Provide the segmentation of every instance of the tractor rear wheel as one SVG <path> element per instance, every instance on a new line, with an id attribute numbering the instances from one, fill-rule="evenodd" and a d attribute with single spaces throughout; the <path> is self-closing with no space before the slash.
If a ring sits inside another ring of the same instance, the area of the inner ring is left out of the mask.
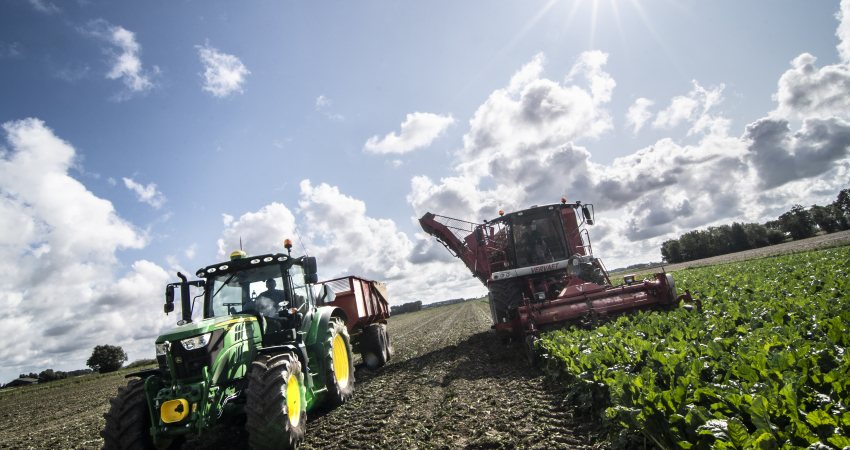
<path id="1" fill-rule="evenodd" d="M 306 395 L 301 365 L 297 357 L 292 352 L 273 355 L 261 355 L 253 362 L 249 372 L 246 404 L 245 409 L 247 418 L 246 425 L 249 436 L 249 446 L 254 449 L 266 449 L 295 448 L 303 439 L 306 433 Z"/>
<path id="2" fill-rule="evenodd" d="M 104 440 L 104 448 L 115 449 L 176 449 L 182 447 L 183 439 L 166 440 L 154 441 L 150 433 L 151 421 L 148 404 L 144 389 L 145 380 L 141 379 L 133 379 L 128 382 L 127 386 L 120 388 L 116 397 L 110 399 L 110 409 L 104 416 L 106 423 L 105 428 L 100 433 Z"/>
<path id="3" fill-rule="evenodd" d="M 376 369 L 385 365 L 388 359 L 387 345 L 385 328 L 382 329 L 383 324 L 371 324 L 363 331 L 362 346 L 361 344 L 363 361 L 369 369 Z"/>
<path id="4" fill-rule="evenodd" d="M 342 404 L 354 394 L 354 365 L 350 338 L 344 322 L 338 318 L 332 318 L 329 323 L 328 337 L 325 343 L 325 380 L 330 405 L 334 406 Z"/>

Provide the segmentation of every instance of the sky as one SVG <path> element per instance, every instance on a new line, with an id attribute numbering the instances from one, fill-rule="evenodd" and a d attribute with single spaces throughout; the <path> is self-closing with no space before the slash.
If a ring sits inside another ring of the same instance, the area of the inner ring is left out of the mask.
<path id="1" fill-rule="evenodd" d="M 280 252 L 284 238 L 294 239 L 296 253 L 317 256 L 321 279 L 352 274 L 387 282 L 392 304 L 484 295 L 486 289 L 436 241 L 423 233 L 416 222 L 426 211 L 477 222 L 532 205 L 577 200 L 595 205 L 596 223 L 590 230 L 594 252 L 609 268 L 660 260 L 660 243 L 694 229 L 737 221 L 764 222 L 797 205 L 829 204 L 850 181 L 850 1 L 769 1 L 575 0 L 390 2 L 200 1 L 0 0 L 0 299 L 0 328 L 16 343 L 0 348 L 0 383 L 32 371 L 81 369 L 96 344 L 122 345 L 132 360 L 153 357 L 153 339 L 179 319 L 161 314 L 165 284 L 225 257 L 241 243 L 249 254 Z"/>

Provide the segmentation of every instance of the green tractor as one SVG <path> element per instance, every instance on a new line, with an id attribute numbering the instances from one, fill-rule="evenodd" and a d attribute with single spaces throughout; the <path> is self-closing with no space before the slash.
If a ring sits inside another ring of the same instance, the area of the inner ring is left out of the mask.
<path id="1" fill-rule="evenodd" d="M 155 342 L 158 368 L 129 374 L 132 378 L 111 402 L 103 432 L 104 448 L 178 448 L 189 434 L 200 434 L 226 416 L 244 414 L 249 443 L 252 448 L 295 448 L 305 436 L 307 413 L 320 405 L 339 405 L 352 396 L 355 382 L 351 340 L 346 325 L 346 313 L 337 306 L 323 306 L 334 301 L 334 291 L 325 284 L 314 298 L 313 286 L 317 281 L 316 259 L 312 257 L 291 257 L 291 250 L 286 254 L 279 253 L 248 257 L 241 251 L 233 252 L 229 261 L 207 266 L 197 272 L 198 280 L 190 281 L 178 272 L 181 281 L 167 285 L 165 313 L 174 311 L 175 291 L 179 287 L 182 318 L 176 328 L 158 337 Z M 203 299 L 202 317 L 193 320 L 193 308 L 198 297 Z"/>

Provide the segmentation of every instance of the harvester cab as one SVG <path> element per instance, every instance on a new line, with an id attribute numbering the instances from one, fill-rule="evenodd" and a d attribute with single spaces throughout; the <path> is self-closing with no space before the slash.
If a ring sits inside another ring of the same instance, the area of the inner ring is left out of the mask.
<path id="1" fill-rule="evenodd" d="M 189 435 L 202 433 L 225 415 L 244 414 L 251 448 L 293 448 L 304 438 L 307 412 L 322 404 L 340 404 L 352 396 L 354 387 L 354 369 L 351 340 L 346 327 L 346 312 L 341 308 L 326 304 L 334 295 L 330 286 L 322 285 L 318 297 L 312 291 L 318 280 L 315 257 L 293 257 L 289 252 L 252 256 L 237 250 L 229 260 L 202 268 L 196 274 L 199 279 L 190 281 L 181 273 L 179 282 L 166 285 L 164 312 L 175 311 L 176 291 L 180 292 L 181 317 L 176 328 L 159 336 L 154 343 L 158 368 L 127 375 L 134 377 L 112 402 L 102 434 L 106 448 L 169 448 Z M 202 299 L 202 310 L 193 319 L 193 309 L 198 299 Z"/>
<path id="2" fill-rule="evenodd" d="M 505 214 L 502 210 L 495 219 L 478 223 L 427 213 L 419 220 L 423 230 L 434 236 L 453 254 L 464 262 L 473 275 L 488 288 L 493 326 L 497 331 L 513 337 L 531 337 L 526 342 L 532 342 L 540 329 L 582 319 L 659 306 L 667 307 L 682 299 L 689 300 L 691 295 L 677 296 L 672 276 L 665 273 L 657 273 L 650 279 L 613 286 L 602 261 L 594 256 L 589 235 L 585 226 L 594 224 L 594 205 L 562 199 L 560 203 L 533 207 Z"/>

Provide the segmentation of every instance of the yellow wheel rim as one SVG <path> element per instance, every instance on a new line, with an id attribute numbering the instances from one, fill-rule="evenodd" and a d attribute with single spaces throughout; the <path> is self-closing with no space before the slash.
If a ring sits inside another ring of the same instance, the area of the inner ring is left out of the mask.
<path id="1" fill-rule="evenodd" d="M 292 427 L 297 427 L 300 421 L 301 411 L 301 400 L 300 383 L 296 376 L 291 374 L 288 379 L 286 390 L 286 399 L 288 412 L 287 412 L 289 421 Z"/>
<path id="2" fill-rule="evenodd" d="M 346 387 L 349 382 L 349 363 L 347 347 L 344 340 L 341 335 L 336 335 L 333 340 L 332 347 L 333 366 L 337 381 L 340 387 Z"/>

